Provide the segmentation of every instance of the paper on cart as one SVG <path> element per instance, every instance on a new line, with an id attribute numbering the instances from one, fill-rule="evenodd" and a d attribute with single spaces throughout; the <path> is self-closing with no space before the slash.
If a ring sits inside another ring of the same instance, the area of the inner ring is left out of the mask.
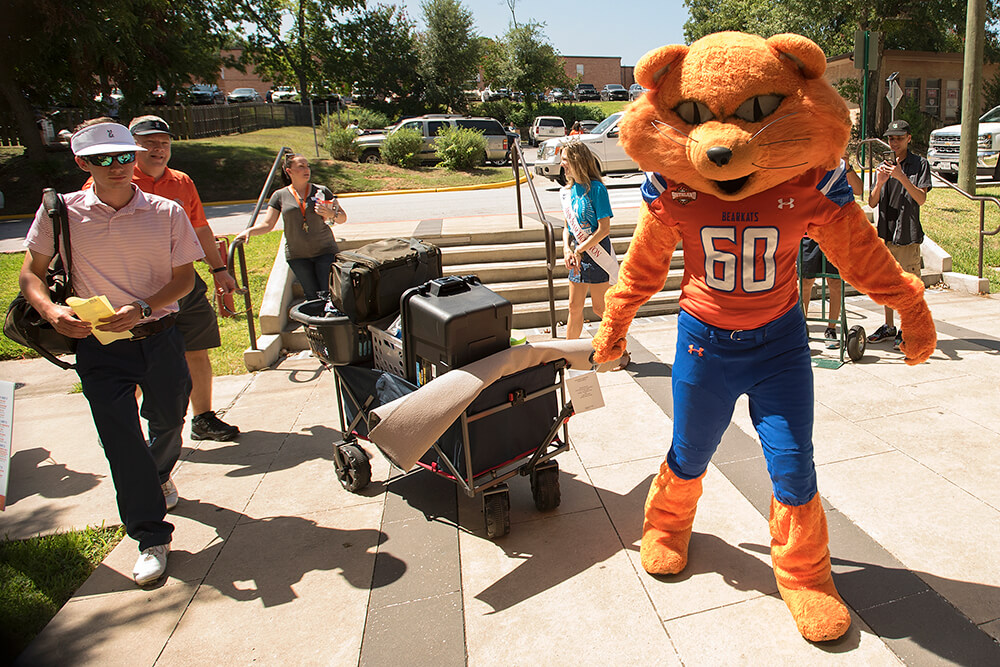
<path id="1" fill-rule="evenodd" d="M 605 405 L 596 371 L 579 371 L 567 369 L 565 383 L 572 402 L 574 413 L 578 414 L 587 411 L 603 407 Z"/>
<path id="2" fill-rule="evenodd" d="M 67 298 L 66 302 L 80 319 L 86 321 L 92 325 L 92 333 L 102 345 L 106 345 L 117 340 L 131 338 L 131 332 L 127 331 L 121 332 L 115 332 L 103 331 L 96 328 L 102 318 L 113 316 L 115 312 L 105 294 L 85 299 L 73 296 Z"/>

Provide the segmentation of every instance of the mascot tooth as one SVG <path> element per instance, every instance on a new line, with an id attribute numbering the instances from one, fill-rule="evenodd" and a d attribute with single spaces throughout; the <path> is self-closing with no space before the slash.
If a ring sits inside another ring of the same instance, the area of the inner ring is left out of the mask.
<path id="1" fill-rule="evenodd" d="M 837 639 L 850 627 L 850 615 L 834 585 L 831 574 L 827 527 L 817 488 L 812 445 L 813 383 L 806 329 L 798 301 L 795 260 L 804 233 L 815 239 L 846 281 L 901 315 L 906 364 L 926 361 L 936 346 L 936 333 L 920 280 L 901 271 L 854 199 L 841 159 L 851 131 L 847 105 L 823 78 L 826 62 L 822 49 L 803 36 L 784 34 L 766 38 L 732 32 L 710 35 L 689 46 L 668 45 L 645 55 L 636 67 L 636 78 L 649 92 L 629 106 L 619 128 L 622 146 L 647 174 L 638 226 L 615 287 L 608 294 L 605 315 L 593 345 L 595 362 L 611 361 L 623 352 L 629 326 L 639 306 L 662 288 L 676 243 L 683 241 L 685 263 L 672 382 L 675 420 L 671 447 L 647 496 L 641 552 L 642 567 L 654 574 L 678 573 L 686 566 L 689 539 L 705 472 L 741 394 L 748 394 L 751 418 L 760 437 L 774 491 L 769 520 L 772 562 L 779 590 L 803 637 L 814 642 Z"/>

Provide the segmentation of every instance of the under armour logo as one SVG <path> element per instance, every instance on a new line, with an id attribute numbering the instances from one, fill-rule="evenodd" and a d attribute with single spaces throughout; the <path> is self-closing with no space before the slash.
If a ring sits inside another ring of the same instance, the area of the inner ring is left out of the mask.
<path id="1" fill-rule="evenodd" d="M 787 207 L 790 208 L 794 208 L 794 198 L 790 198 L 786 200 L 784 199 L 778 199 L 778 208 L 783 209 Z"/>
<path id="2" fill-rule="evenodd" d="M 694 344 L 690 344 L 688 350 L 689 354 L 693 354 L 697 353 L 699 357 L 703 357 L 704 347 L 694 348 Z"/>
<path id="3" fill-rule="evenodd" d="M 112 129 L 107 129 L 107 133 L 109 138 L 114 138 L 114 133 Z"/>

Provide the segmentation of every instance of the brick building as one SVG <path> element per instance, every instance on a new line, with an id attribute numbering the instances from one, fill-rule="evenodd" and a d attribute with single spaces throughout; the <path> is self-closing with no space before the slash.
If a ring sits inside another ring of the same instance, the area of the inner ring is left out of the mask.
<path id="1" fill-rule="evenodd" d="M 252 64 L 247 64 L 245 73 L 234 68 L 226 67 L 222 68 L 219 80 L 215 82 L 224 93 L 228 94 L 237 88 L 245 87 L 254 88 L 263 97 L 268 89 L 272 87 L 272 82 L 264 79 L 257 74 Z M 237 58 L 242 55 L 242 50 L 224 50 L 220 53 L 224 58 L 232 56 Z"/>
<path id="2" fill-rule="evenodd" d="M 961 98 L 964 54 L 885 50 L 875 80 L 875 88 L 869 90 L 869 97 L 879 101 L 877 109 L 876 124 L 878 128 L 883 128 L 889 123 L 891 108 L 885 97 L 887 90 L 886 79 L 894 72 L 899 72 L 898 82 L 906 98 L 916 98 L 922 111 L 932 117 L 939 126 L 958 123 L 960 118 L 962 102 Z M 835 85 L 843 79 L 861 80 L 861 70 L 855 69 L 852 54 L 845 54 L 829 58 L 827 62 L 826 79 Z M 997 72 L 998 64 L 983 64 L 983 82 L 990 80 Z M 858 110 L 858 104 L 847 101 L 853 112 Z"/>
<path id="3" fill-rule="evenodd" d="M 622 66 L 621 57 L 587 56 L 563 56 L 565 73 L 572 80 L 576 80 L 578 76 L 581 83 L 591 83 L 599 90 L 606 84 L 618 83 L 627 88 L 634 82 L 632 66 Z"/>

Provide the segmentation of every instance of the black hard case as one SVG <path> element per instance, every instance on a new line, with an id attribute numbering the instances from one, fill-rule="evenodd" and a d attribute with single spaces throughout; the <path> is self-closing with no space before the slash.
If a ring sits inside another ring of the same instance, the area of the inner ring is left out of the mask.
<path id="1" fill-rule="evenodd" d="M 407 380 L 420 386 L 440 374 L 493 354 L 509 347 L 512 316 L 512 303 L 481 284 L 476 276 L 451 276 L 432 280 L 405 293 L 401 299 L 404 358 Z"/>
<path id="2" fill-rule="evenodd" d="M 333 314 L 325 311 L 327 302 L 324 298 L 302 302 L 292 308 L 289 314 L 290 318 L 303 324 L 310 348 L 315 356 L 327 365 L 339 365 L 354 364 L 371 360 L 373 355 L 371 336 L 367 328 L 356 324 L 342 314 Z"/>
<path id="3" fill-rule="evenodd" d="M 439 248 L 414 238 L 407 239 L 391 238 L 362 246 L 356 250 L 339 252 L 330 273 L 330 293 L 332 302 L 352 321 L 358 324 L 367 324 L 394 314 L 399 310 L 400 298 L 406 290 L 442 275 L 442 262 Z"/>

